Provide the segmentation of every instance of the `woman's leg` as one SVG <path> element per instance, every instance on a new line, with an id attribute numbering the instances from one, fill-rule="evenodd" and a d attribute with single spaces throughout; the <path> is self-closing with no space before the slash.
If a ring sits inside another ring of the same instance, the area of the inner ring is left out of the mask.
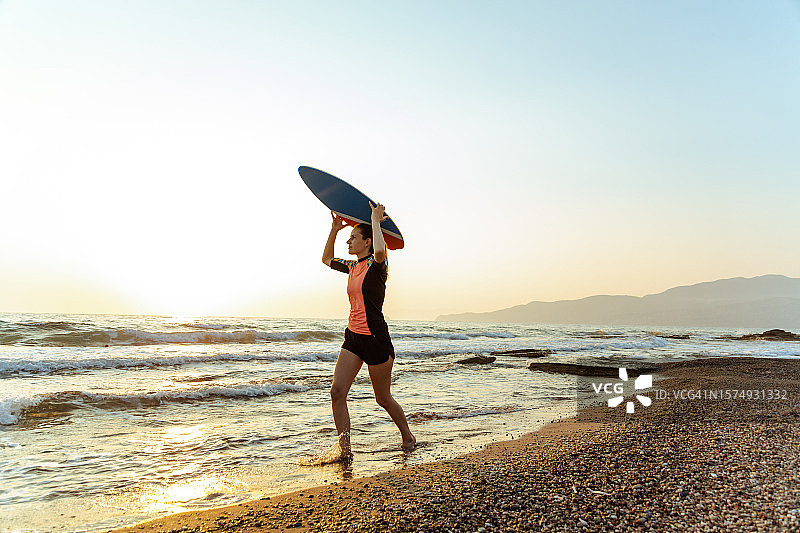
<path id="1" fill-rule="evenodd" d="M 372 385 L 377 403 L 386 410 L 400 431 L 403 439 L 402 448 L 408 450 L 413 449 L 416 442 L 416 439 L 410 431 L 405 415 L 401 407 L 392 396 L 390 392 L 391 380 L 391 375 L 394 359 L 391 356 L 387 362 L 377 365 L 368 365 L 368 369 Z"/>
<path id="2" fill-rule="evenodd" d="M 334 420 L 344 453 L 349 453 L 349 445 L 350 419 L 346 401 L 346 397 L 353 382 L 361 367 L 363 362 L 358 356 L 346 349 L 341 349 L 337 359 L 330 393 Z"/>

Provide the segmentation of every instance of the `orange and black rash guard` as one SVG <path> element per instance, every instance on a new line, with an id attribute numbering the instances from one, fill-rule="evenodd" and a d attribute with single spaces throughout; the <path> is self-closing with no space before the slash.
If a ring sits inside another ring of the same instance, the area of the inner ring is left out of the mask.
<path id="1" fill-rule="evenodd" d="M 382 307 L 385 296 L 385 284 L 388 272 L 386 261 L 379 263 L 375 259 L 373 254 L 358 260 L 332 259 L 330 265 L 332 269 L 348 274 L 347 292 L 351 307 L 348 323 L 348 327 L 352 332 L 365 335 L 388 334 L 388 328 L 382 312 Z"/>

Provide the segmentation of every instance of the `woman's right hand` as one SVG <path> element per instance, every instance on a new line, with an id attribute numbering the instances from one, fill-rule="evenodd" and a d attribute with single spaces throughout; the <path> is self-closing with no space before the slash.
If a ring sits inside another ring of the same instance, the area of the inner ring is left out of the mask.
<path id="1" fill-rule="evenodd" d="M 347 224 L 343 218 L 331 211 L 332 221 L 332 225 L 331 230 L 337 232 L 344 228 Z"/>

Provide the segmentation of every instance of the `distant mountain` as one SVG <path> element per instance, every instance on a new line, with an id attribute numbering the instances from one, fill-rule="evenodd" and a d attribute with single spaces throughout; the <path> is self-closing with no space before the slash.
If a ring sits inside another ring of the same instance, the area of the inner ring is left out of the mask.
<path id="1" fill-rule="evenodd" d="M 780 275 L 765 275 L 752 278 L 732 278 L 672 288 L 661 293 L 640 297 L 599 295 L 580 299 L 549 302 L 533 302 L 491 312 L 451 314 L 438 316 L 437 321 L 503 322 L 522 323 L 562 323 L 613 325 L 634 325 L 763 328 L 778 328 L 796 331 L 800 330 L 800 278 L 791 278 Z"/>

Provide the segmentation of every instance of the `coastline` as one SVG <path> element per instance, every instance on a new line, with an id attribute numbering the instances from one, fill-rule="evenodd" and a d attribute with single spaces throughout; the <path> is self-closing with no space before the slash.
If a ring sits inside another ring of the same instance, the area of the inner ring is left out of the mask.
<path id="1" fill-rule="evenodd" d="M 169 531 L 430 531 L 582 530 L 586 531 L 664 529 L 673 524 L 697 531 L 735 529 L 781 530 L 800 529 L 800 397 L 800 359 L 714 358 L 659 365 L 657 387 L 674 393 L 630 414 L 600 406 L 580 410 L 578 416 L 555 422 L 511 441 L 491 443 L 484 449 L 448 460 L 412 466 L 374 475 L 220 508 L 175 514 L 113 531 L 117 533 Z M 674 391 L 787 389 L 786 399 L 716 399 L 675 397 Z"/>

